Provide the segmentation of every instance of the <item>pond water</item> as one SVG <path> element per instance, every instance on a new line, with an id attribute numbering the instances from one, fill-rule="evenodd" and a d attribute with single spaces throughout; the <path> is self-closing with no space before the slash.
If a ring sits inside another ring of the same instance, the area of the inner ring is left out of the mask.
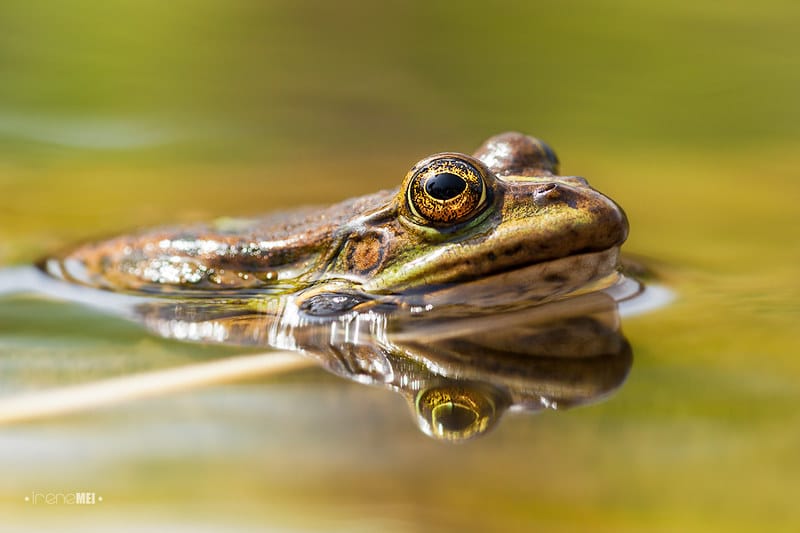
<path id="1" fill-rule="evenodd" d="M 667 306 L 621 320 L 633 357 L 623 384 L 604 400 L 573 409 L 508 414 L 488 435 L 454 446 L 420 434 L 402 395 L 337 377 L 314 365 L 287 360 L 280 370 L 232 373 L 225 379 L 71 413 L 2 425 L 0 438 L 0 513 L 8 530 L 106 531 L 112 526 L 174 530 L 444 530 L 797 530 L 800 432 L 800 308 L 798 204 L 800 197 L 800 42 L 796 30 L 800 4 L 788 1 L 712 3 L 544 2 L 528 6 L 466 2 L 453 6 L 273 2 L 262 4 L 211 2 L 88 2 L 40 11 L 24 2 L 4 2 L 0 15 L 0 267 L 23 266 L 74 244 L 155 224 L 240 216 L 309 204 L 323 204 L 397 185 L 415 160 L 441 150 L 473 151 L 487 136 L 512 128 L 545 138 L 559 154 L 564 174 L 582 175 L 625 208 L 632 230 L 623 250 L 648 266 L 675 297 Z M 235 360 L 264 350 L 166 339 L 107 310 L 22 294 L 0 296 L 0 400 L 70 385 Z M 25 501 L 40 494 L 92 492 L 103 501 L 84 506 Z"/>

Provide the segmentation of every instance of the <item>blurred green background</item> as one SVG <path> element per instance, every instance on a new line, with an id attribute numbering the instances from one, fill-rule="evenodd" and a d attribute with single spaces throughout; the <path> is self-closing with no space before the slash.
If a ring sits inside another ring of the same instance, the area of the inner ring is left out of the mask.
<path id="1" fill-rule="evenodd" d="M 453 449 L 427 440 L 413 428 L 400 398 L 310 371 L 285 379 L 225 387 L 0 431 L 0 510 L 13 527 L 60 524 L 107 530 L 110 524 L 160 524 L 175 529 L 217 524 L 246 528 L 425 531 L 442 528 L 513 530 L 798 530 L 800 363 L 796 327 L 800 313 L 798 206 L 800 199 L 800 4 L 794 0 L 672 1 L 396 2 L 94 1 L 35 3 L 11 0 L 0 5 L 0 266 L 27 263 L 71 243 L 157 223 L 206 219 L 332 201 L 397 185 L 414 161 L 439 150 L 471 151 L 489 135 L 514 129 L 545 138 L 559 153 L 564 173 L 583 175 L 626 208 L 633 229 L 626 250 L 647 257 L 678 298 L 669 308 L 624 322 L 636 357 L 628 383 L 605 404 L 564 413 L 510 418 L 484 440 Z M 73 375 L 76 367 L 111 375 L 236 352 L 155 340 L 132 326 L 70 306 L 10 297 L 0 300 L 0 367 L 4 392 Z M 74 490 L 84 487 L 107 494 L 103 509 L 30 509 L 21 500 L 31 490 Z"/>

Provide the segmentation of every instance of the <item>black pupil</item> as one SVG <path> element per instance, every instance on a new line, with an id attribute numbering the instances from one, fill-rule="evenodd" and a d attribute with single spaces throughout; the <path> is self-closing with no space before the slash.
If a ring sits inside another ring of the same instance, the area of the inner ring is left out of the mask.
<path id="1" fill-rule="evenodd" d="M 431 196 L 439 200 L 448 200 L 454 198 L 464 191 L 467 185 L 463 178 L 455 174 L 445 172 L 434 175 L 425 182 L 425 190 Z"/>

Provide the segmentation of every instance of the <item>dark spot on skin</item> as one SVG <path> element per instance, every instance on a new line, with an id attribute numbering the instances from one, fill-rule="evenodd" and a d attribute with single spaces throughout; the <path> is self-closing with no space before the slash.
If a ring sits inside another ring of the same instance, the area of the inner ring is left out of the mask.
<path id="1" fill-rule="evenodd" d="M 385 244 L 382 235 L 377 233 L 370 233 L 364 236 L 354 237 L 348 242 L 345 259 L 347 264 L 348 269 L 364 276 L 377 269 L 383 262 L 385 254 Z"/>
<path id="2" fill-rule="evenodd" d="M 487 255 L 488 259 L 492 261 L 496 260 L 497 259 L 497 255 L 492 251 L 490 251 Z"/>
<path id="3" fill-rule="evenodd" d="M 507 249 L 503 251 L 503 255 L 508 256 L 514 256 L 518 254 L 522 250 L 522 246 L 523 245 L 519 244 L 511 248 Z"/>
<path id="4" fill-rule="evenodd" d="M 544 276 L 544 281 L 550 283 L 563 283 L 568 280 L 566 277 L 560 274 L 556 273 L 551 273 Z"/>

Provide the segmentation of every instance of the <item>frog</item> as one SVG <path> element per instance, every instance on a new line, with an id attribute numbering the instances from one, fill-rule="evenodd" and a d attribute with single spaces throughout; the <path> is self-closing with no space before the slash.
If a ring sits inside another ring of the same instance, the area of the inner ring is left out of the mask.
<path id="1" fill-rule="evenodd" d="M 507 132 L 488 138 L 472 155 L 456 152 L 440 152 L 421 159 L 408 171 L 398 187 L 339 202 L 326 208 L 312 207 L 251 218 L 222 218 L 209 223 L 151 229 L 84 244 L 40 264 L 46 272 L 63 280 L 105 290 L 163 296 L 193 297 L 286 294 L 298 295 L 311 313 L 336 312 L 387 296 L 443 294 L 454 287 L 482 284 L 486 279 L 517 280 L 517 287 L 537 287 L 534 297 L 544 299 L 573 292 L 619 272 L 619 249 L 628 236 L 628 220 L 622 208 L 609 197 L 591 187 L 584 177 L 559 175 L 559 160 L 552 148 L 541 140 L 518 132 Z"/>

